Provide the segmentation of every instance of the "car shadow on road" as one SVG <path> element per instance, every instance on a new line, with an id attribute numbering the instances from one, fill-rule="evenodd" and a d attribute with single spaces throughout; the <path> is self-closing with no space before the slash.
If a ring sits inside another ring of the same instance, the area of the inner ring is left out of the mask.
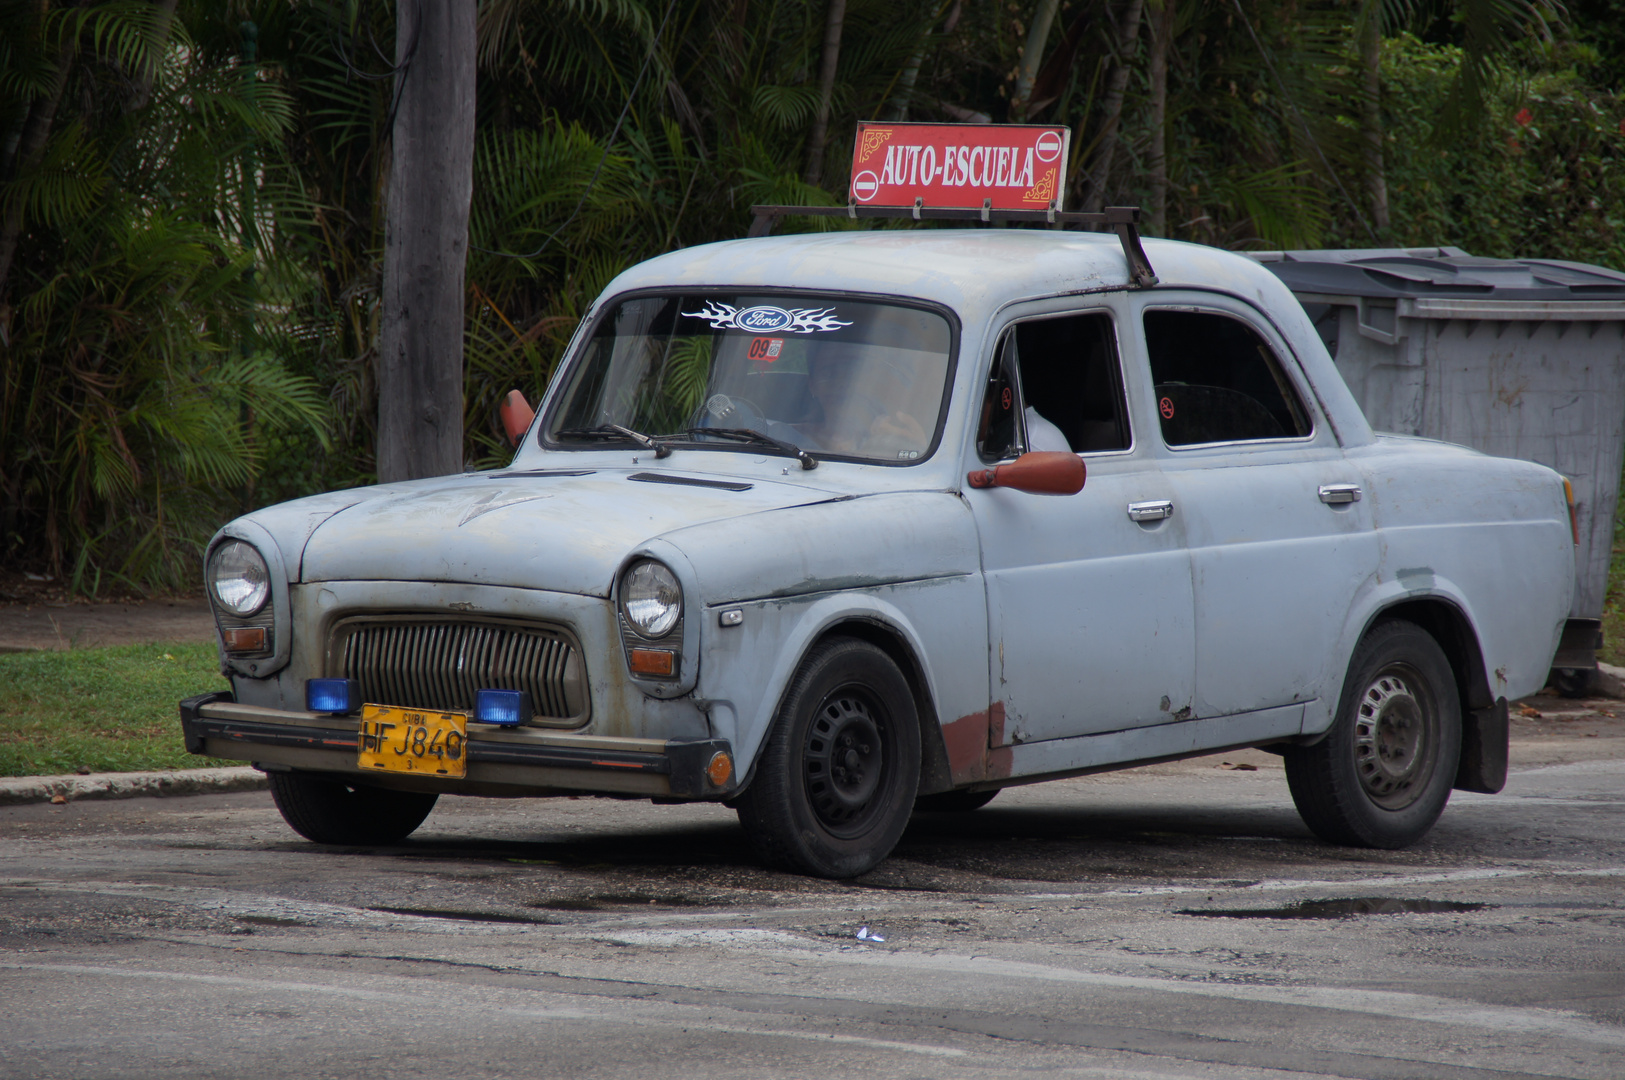
<path id="1" fill-rule="evenodd" d="M 271 845 L 272 849 L 440 863 L 448 867 L 553 868 L 579 879 L 584 875 L 640 887 L 629 894 L 639 902 L 652 899 L 646 889 L 664 881 L 681 887 L 653 899 L 662 903 L 713 902 L 734 891 L 806 892 L 836 888 L 952 892 L 1015 888 L 1024 882 L 1100 886 L 1125 881 L 1253 878 L 1272 876 L 1309 864 L 1377 863 L 1407 865 L 1431 862 L 1427 842 L 1408 853 L 1354 851 L 1332 847 L 1313 837 L 1290 808 L 1127 804 L 1108 807 L 989 807 L 970 813 L 917 813 L 891 856 L 873 871 L 846 882 L 820 882 L 762 867 L 742 830 L 730 819 L 652 822 L 644 820 L 606 823 L 576 835 L 515 838 L 524 827 L 500 820 L 431 819 L 413 839 L 387 847 L 323 847 L 295 840 Z M 709 900 L 692 900 L 698 887 Z"/>

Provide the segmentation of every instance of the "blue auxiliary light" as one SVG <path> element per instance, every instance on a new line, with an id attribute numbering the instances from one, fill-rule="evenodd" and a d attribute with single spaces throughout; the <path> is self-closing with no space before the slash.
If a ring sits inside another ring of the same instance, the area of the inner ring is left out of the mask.
<path id="1" fill-rule="evenodd" d="M 359 709 L 361 704 L 361 694 L 358 681 L 347 679 L 317 678 L 307 680 L 305 686 L 306 711 L 318 713 L 349 714 Z"/>
<path id="2" fill-rule="evenodd" d="M 533 717 L 533 710 L 529 693 L 525 691 L 494 689 L 481 689 L 477 691 L 475 712 L 473 718 L 477 722 L 510 726 L 526 723 Z"/>

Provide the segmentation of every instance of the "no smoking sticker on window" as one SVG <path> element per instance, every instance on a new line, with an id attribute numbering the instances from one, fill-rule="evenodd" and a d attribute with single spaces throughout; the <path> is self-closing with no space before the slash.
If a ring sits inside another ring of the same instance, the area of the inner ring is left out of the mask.
<path id="1" fill-rule="evenodd" d="M 1175 414 L 1175 408 L 1173 403 L 1169 397 L 1161 397 L 1159 404 L 1159 410 L 1163 419 L 1172 419 Z"/>

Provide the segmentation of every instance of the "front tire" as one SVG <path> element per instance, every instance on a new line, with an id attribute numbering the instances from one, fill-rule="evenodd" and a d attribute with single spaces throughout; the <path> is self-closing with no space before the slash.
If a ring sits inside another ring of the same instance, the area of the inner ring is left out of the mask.
<path id="1" fill-rule="evenodd" d="M 303 837 L 317 843 L 340 845 L 371 845 L 396 843 L 411 834 L 426 819 L 437 799 L 437 795 L 381 789 L 352 783 L 333 777 L 294 772 L 266 774 L 274 802 L 287 824 Z"/>
<path id="2" fill-rule="evenodd" d="M 921 752 L 917 711 L 907 680 L 887 655 L 871 644 L 850 638 L 833 638 L 814 648 L 791 683 L 751 783 L 737 803 L 739 817 L 759 857 L 772 866 L 822 877 L 848 878 L 869 871 L 890 853 L 908 823 L 919 781 Z"/>
<path id="3" fill-rule="evenodd" d="M 1336 720 L 1325 738 L 1311 746 L 1289 748 L 1284 756 L 1290 791 L 1303 820 L 1320 838 L 1339 845 L 1389 849 L 1403 848 L 1422 838 L 1436 822 L 1448 800 L 1460 761 L 1461 711 L 1454 675 L 1444 652 L 1430 635 L 1414 624 L 1395 620 L 1372 628 L 1353 653 Z"/>

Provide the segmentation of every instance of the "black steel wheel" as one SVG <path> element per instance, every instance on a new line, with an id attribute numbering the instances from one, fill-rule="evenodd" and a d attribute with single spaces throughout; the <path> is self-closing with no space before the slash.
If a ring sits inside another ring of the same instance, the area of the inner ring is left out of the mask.
<path id="1" fill-rule="evenodd" d="M 953 790 L 917 797 L 915 804 L 915 812 L 942 813 L 962 813 L 975 811 L 988 804 L 998 793 L 999 788 L 979 791 L 969 790 Z"/>
<path id="2" fill-rule="evenodd" d="M 1374 626 L 1354 652 L 1335 723 L 1324 739 L 1311 746 L 1289 748 L 1284 757 L 1290 790 L 1302 818 L 1316 834 L 1331 843 L 1396 850 L 1416 842 L 1434 825 L 1448 800 L 1459 765 L 1461 738 L 1461 709 L 1454 675 L 1444 652 L 1428 633 L 1409 622 L 1393 621 Z"/>
<path id="3" fill-rule="evenodd" d="M 793 679 L 750 784 L 737 803 L 740 819 L 760 857 L 773 866 L 830 878 L 852 877 L 873 868 L 892 850 L 907 824 L 920 777 L 920 742 L 917 712 L 907 681 L 890 658 L 872 644 L 849 638 L 833 638 L 815 647 Z"/>
<path id="4" fill-rule="evenodd" d="M 333 776 L 294 772 L 266 774 L 274 802 L 287 824 L 305 838 L 318 843 L 344 845 L 370 845 L 395 843 L 405 838 L 423 823 L 437 801 L 437 795 L 383 789 L 353 783 Z"/>

